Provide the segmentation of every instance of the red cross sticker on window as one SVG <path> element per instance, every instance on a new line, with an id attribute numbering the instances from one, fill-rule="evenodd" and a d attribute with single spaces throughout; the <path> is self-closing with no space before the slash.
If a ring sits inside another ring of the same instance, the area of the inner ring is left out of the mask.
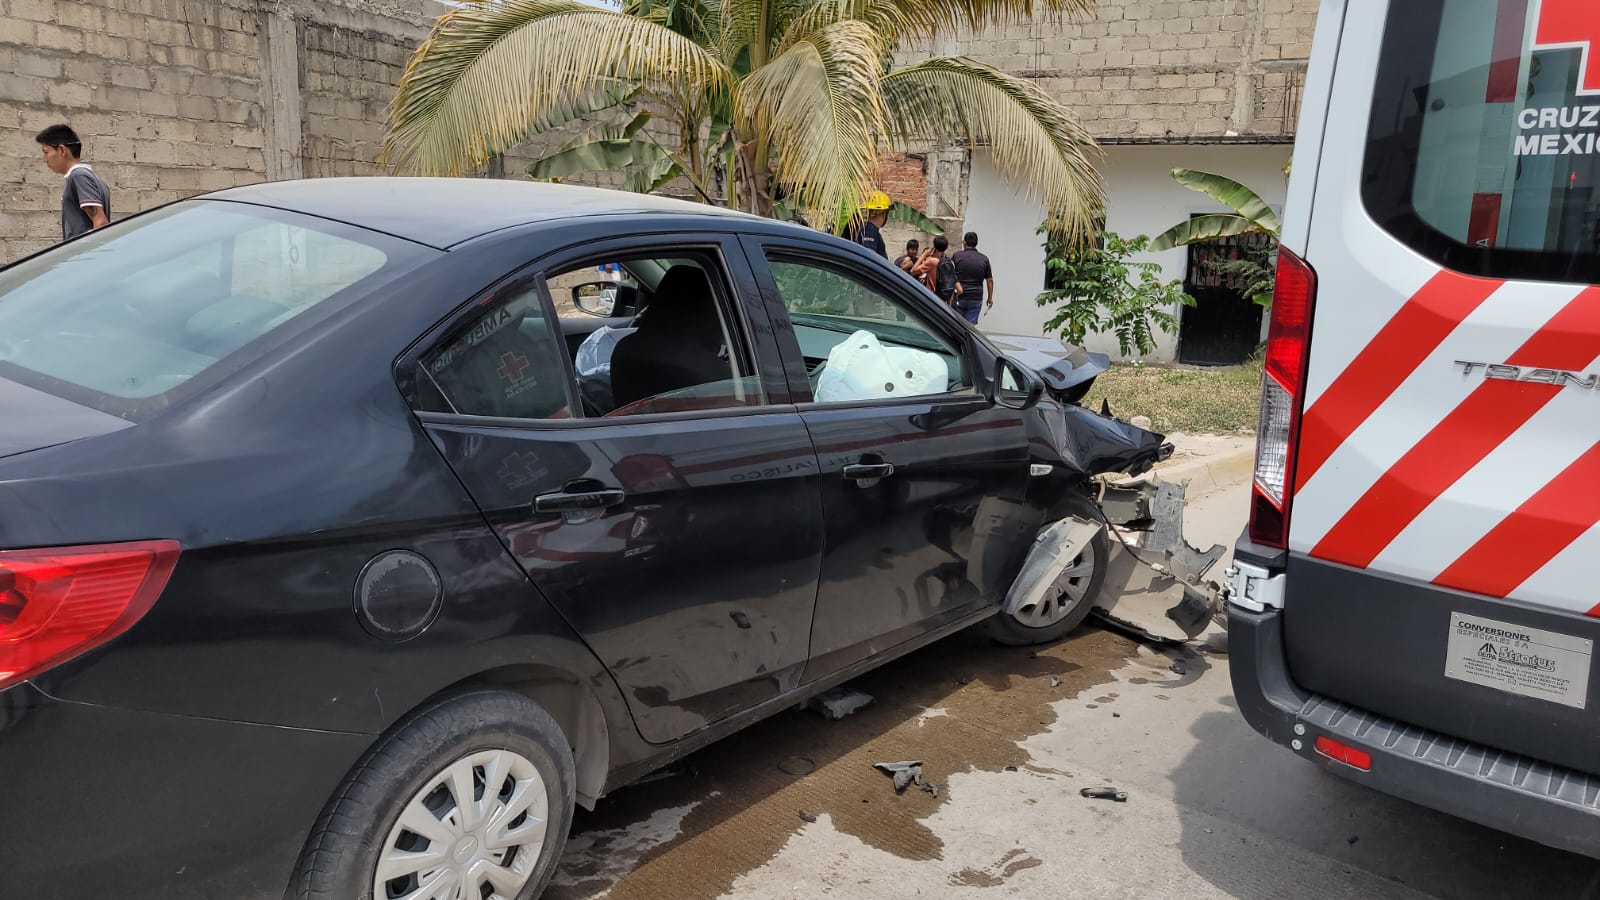
<path id="1" fill-rule="evenodd" d="M 1533 46 L 1535 50 L 1576 48 L 1581 50 L 1578 95 L 1600 95 L 1600 62 L 1594 59 L 1593 46 L 1600 41 L 1600 5 L 1593 0 L 1535 0 L 1538 4 L 1537 22 Z"/>
<path id="2" fill-rule="evenodd" d="M 500 357 L 502 365 L 497 371 L 502 378 L 513 383 L 520 380 L 524 371 L 528 368 L 529 362 L 526 356 L 507 352 Z"/>

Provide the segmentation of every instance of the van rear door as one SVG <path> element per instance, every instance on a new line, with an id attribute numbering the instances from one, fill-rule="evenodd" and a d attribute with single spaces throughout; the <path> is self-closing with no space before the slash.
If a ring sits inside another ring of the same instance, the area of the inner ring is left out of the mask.
<path id="1" fill-rule="evenodd" d="M 1302 246 L 1286 235 L 1285 248 L 1303 256 L 1317 276 L 1309 355 L 1292 460 L 1284 621 L 1288 663 L 1295 681 L 1318 694 L 1434 731 L 1586 771 L 1600 773 L 1600 668 L 1590 664 L 1600 629 L 1600 291 L 1600 141 L 1600 5 L 1591 0 L 1354 0 L 1346 10 L 1320 154 L 1304 163 L 1316 165 L 1315 196 Z"/>

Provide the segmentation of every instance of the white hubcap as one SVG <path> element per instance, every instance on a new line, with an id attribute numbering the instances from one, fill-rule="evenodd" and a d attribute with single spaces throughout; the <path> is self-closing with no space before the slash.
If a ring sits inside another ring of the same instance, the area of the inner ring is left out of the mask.
<path id="1" fill-rule="evenodd" d="M 476 751 L 454 762 L 428 782 L 408 801 L 386 839 L 374 873 L 373 896 L 377 900 L 513 900 L 531 878 L 543 848 L 549 808 L 547 789 L 535 766 L 522 755 L 506 750 Z"/>
<path id="2" fill-rule="evenodd" d="M 1088 586 L 1093 575 L 1092 555 L 1086 549 L 1057 578 L 1055 582 L 1038 600 L 1018 609 L 1012 616 L 1022 625 L 1034 628 L 1048 627 L 1062 620 L 1082 603 L 1086 602 Z"/>

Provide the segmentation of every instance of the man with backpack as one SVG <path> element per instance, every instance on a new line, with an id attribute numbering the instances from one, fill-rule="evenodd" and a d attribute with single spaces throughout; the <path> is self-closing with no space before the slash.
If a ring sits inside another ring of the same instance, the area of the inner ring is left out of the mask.
<path id="1" fill-rule="evenodd" d="M 949 245 L 948 239 L 941 235 L 934 238 L 932 249 L 924 255 L 914 268 L 912 274 L 948 305 L 952 302 L 956 288 L 957 278 L 954 264 L 946 255 Z"/>

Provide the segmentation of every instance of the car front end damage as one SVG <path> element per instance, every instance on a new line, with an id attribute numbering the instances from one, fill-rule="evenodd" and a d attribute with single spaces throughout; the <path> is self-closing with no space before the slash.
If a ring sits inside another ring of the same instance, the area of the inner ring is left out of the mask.
<path id="1" fill-rule="evenodd" d="M 1002 346 L 1025 340 L 1031 366 L 1046 384 L 1048 396 L 1033 409 L 1031 442 L 1033 475 L 1047 482 L 1053 512 L 1066 512 L 1060 500 L 1072 496 L 1088 499 L 1099 516 L 1048 514 L 1003 602 L 1001 615 L 1013 615 L 1040 602 L 1050 591 L 1061 592 L 1074 564 L 1102 531 L 1110 533 L 1110 559 L 1091 614 L 1111 626 L 1153 641 L 1175 643 L 1199 637 L 1224 609 L 1224 586 L 1207 578 L 1226 551 L 1220 544 L 1201 551 L 1183 537 L 1186 483 L 1161 481 L 1154 468 L 1172 455 L 1174 448 L 1162 435 L 1117 418 L 1105 404 L 1098 412 L 1077 404 L 1108 365 L 1105 356 L 1065 346 L 1050 339 L 1001 338 Z"/>

